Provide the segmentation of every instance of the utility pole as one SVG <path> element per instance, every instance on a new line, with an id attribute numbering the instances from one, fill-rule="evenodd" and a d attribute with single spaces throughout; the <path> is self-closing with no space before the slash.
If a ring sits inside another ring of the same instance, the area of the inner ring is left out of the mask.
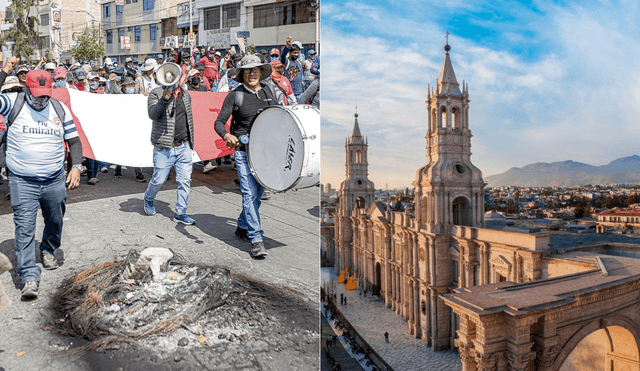
<path id="1" fill-rule="evenodd" d="M 193 19 L 192 21 L 193 10 L 192 6 L 193 4 L 192 0 L 189 0 L 189 24 L 190 22 L 189 29 L 189 34 L 188 38 L 190 47 L 190 55 L 193 55 L 193 44 L 190 39 L 190 37 L 193 33 Z M 195 38 L 194 36 L 194 40 L 195 42 Z"/>

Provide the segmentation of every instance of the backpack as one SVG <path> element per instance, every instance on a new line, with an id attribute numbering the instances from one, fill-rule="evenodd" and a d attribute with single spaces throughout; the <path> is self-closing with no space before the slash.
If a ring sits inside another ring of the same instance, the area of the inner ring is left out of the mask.
<path id="1" fill-rule="evenodd" d="M 13 106 L 9 114 L 5 120 L 5 129 L 0 130 L 0 145 L 3 152 L 6 152 L 6 135 L 8 130 L 12 123 L 17 117 L 21 111 L 25 103 L 26 97 L 26 92 L 20 92 L 17 97 Z M 49 100 L 53 107 L 57 116 L 60 118 L 62 123 L 66 122 L 65 121 L 65 113 L 61 103 L 55 99 L 51 98 Z"/>

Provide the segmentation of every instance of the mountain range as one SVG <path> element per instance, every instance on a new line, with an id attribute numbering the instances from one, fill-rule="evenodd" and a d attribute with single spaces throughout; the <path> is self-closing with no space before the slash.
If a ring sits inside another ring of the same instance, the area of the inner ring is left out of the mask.
<path id="1" fill-rule="evenodd" d="M 596 166 L 570 160 L 559 162 L 530 164 L 520 168 L 514 167 L 504 173 L 486 177 L 485 181 L 492 187 L 505 186 L 571 186 L 589 184 L 623 183 L 627 184 L 640 183 L 640 156 L 634 155 L 617 159 L 606 165 Z"/>

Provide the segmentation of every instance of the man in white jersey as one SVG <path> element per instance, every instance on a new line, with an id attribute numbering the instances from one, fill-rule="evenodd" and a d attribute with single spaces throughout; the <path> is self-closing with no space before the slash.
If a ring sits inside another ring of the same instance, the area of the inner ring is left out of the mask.
<path id="1" fill-rule="evenodd" d="M 0 94 L 0 114 L 8 119 L 14 116 L 12 109 L 20 109 L 8 127 L 5 140 L 11 205 L 14 211 L 15 243 L 17 262 L 16 271 L 24 284 L 22 291 L 22 299 L 37 299 L 41 270 L 36 264 L 35 232 L 38 207 L 41 207 L 45 225 L 39 249 L 42 256 L 42 264 L 45 269 L 57 269 L 58 263 L 53 253 L 60 245 L 67 192 L 65 182 L 70 190 L 78 187 L 80 180 L 80 168 L 82 156 L 81 144 L 69 108 L 52 98 L 52 76 L 44 70 L 33 70 L 28 73 L 26 80 L 27 91 L 24 96 L 14 93 Z M 71 160 L 73 167 L 66 178 L 63 166 L 65 156 L 64 141 L 69 145 Z M 0 73 L 0 86 L 18 60 L 12 56 Z"/>

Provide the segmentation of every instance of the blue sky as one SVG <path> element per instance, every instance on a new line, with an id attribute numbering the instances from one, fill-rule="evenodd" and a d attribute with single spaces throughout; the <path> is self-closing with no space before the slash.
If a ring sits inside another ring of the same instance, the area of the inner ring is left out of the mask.
<path id="1" fill-rule="evenodd" d="M 444 55 L 445 32 L 449 31 L 450 54 L 458 81 L 468 82 L 470 94 L 470 128 L 472 132 L 472 161 L 487 176 L 532 163 L 574 160 L 596 165 L 603 165 L 617 158 L 640 153 L 640 29 L 640 5 L 635 1 L 446 1 L 348 1 L 322 0 L 322 182 L 338 187 L 345 176 L 344 140 L 352 131 L 354 109 L 358 106 L 360 128 L 369 141 L 369 177 L 379 187 L 408 187 L 415 178 L 415 171 L 426 163 L 425 150 L 427 84 L 436 85 Z"/>

